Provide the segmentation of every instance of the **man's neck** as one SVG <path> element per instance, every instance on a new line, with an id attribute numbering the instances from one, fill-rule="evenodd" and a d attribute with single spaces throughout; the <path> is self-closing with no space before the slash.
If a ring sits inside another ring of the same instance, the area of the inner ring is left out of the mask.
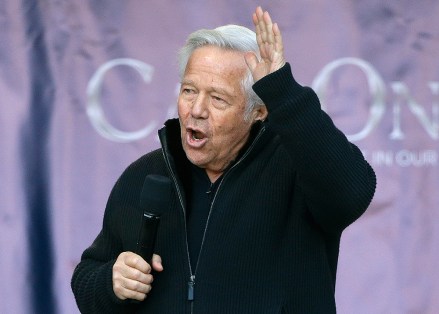
<path id="1" fill-rule="evenodd" d="M 206 173 L 209 178 L 209 181 L 210 179 L 211 183 L 213 183 L 219 178 L 220 178 L 223 173 L 223 172 L 212 171 L 207 169 L 205 169 Z"/>

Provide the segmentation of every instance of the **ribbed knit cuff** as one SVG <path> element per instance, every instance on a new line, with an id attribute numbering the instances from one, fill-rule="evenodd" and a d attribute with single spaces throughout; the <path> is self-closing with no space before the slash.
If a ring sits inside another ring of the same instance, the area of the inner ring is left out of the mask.
<path id="1" fill-rule="evenodd" d="M 271 112 L 280 106 L 285 103 L 285 99 L 294 99 L 304 91 L 304 89 L 293 77 L 290 64 L 286 63 L 282 68 L 262 78 L 253 85 L 253 89 L 255 92 L 262 100 L 267 107 L 268 111 Z"/>
<path id="2" fill-rule="evenodd" d="M 113 266 L 115 262 L 115 260 L 114 260 L 105 264 L 102 271 L 102 278 L 105 278 L 105 287 L 101 290 L 106 292 L 106 295 L 102 301 L 105 302 L 105 298 L 107 301 L 109 296 L 112 303 L 120 305 L 128 303 L 127 302 L 127 300 L 122 300 L 117 297 L 114 292 L 113 287 Z"/>

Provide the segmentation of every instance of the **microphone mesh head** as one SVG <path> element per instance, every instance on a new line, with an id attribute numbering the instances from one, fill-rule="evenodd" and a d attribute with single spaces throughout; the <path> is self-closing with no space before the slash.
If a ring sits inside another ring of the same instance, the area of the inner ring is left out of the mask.
<path id="1" fill-rule="evenodd" d="M 169 205 L 171 188 L 171 180 L 167 177 L 160 175 L 154 175 L 156 174 L 146 176 L 144 182 L 140 198 L 140 205 L 142 209 L 152 215 L 159 216 L 168 209 Z"/>

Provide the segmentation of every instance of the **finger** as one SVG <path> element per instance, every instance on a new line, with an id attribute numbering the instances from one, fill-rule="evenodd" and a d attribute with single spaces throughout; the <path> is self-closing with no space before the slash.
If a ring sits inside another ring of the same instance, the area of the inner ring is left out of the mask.
<path id="1" fill-rule="evenodd" d="M 262 17 L 263 13 L 263 11 L 261 7 L 262 6 L 258 6 L 255 11 L 254 16 L 256 19 L 257 20 L 253 20 L 256 27 L 257 24 L 259 24 L 260 17 Z"/>
<path id="2" fill-rule="evenodd" d="M 151 285 L 134 280 L 126 278 L 122 276 L 117 272 L 113 274 L 113 290 L 115 294 L 118 298 L 123 300 L 129 298 L 131 299 L 142 300 L 144 299 L 146 295 L 151 289 Z M 152 279 L 148 281 L 152 282 Z"/>
<path id="3" fill-rule="evenodd" d="M 258 7 L 255 13 L 253 13 L 253 21 L 255 28 L 257 44 L 261 50 L 262 45 L 263 47 L 262 34 L 263 30 L 260 25 L 260 21 L 259 16 L 261 16 L 261 12 L 258 11 L 262 11 L 261 7 Z"/>
<path id="4" fill-rule="evenodd" d="M 266 59 L 268 56 L 268 51 L 266 46 L 267 38 L 268 38 L 267 31 L 267 26 L 264 20 L 264 12 L 263 12 L 261 7 L 258 7 L 255 13 L 255 22 L 257 38 L 256 37 L 257 41 L 259 47 L 260 53 L 262 59 Z"/>
<path id="5" fill-rule="evenodd" d="M 277 23 L 274 23 L 273 26 L 273 33 L 274 37 L 275 49 L 277 52 L 282 52 L 283 50 L 283 41 L 279 27 Z"/>
<path id="6" fill-rule="evenodd" d="M 146 274 L 134 268 L 124 265 L 126 266 L 119 264 L 115 264 L 113 267 L 113 280 L 116 281 L 122 281 L 126 279 L 138 281 L 138 282 L 146 284 L 151 284 L 153 280 L 153 276 L 149 274 Z"/>
<path id="7" fill-rule="evenodd" d="M 134 290 L 129 289 L 121 285 L 114 284 L 113 286 L 113 290 L 115 294 L 119 299 L 123 300 L 128 299 L 132 299 L 140 301 L 142 301 L 146 298 L 147 294 L 148 293 L 149 293 L 151 289 L 144 289 L 149 291 L 145 292 L 141 292 Z"/>
<path id="8" fill-rule="evenodd" d="M 252 74 L 256 68 L 258 63 L 258 59 L 254 52 L 249 52 L 244 55 L 244 57 L 245 61 L 251 72 Z"/>
<path id="9" fill-rule="evenodd" d="M 255 27 L 258 27 L 258 20 L 256 12 L 255 11 L 252 15 L 252 20 Z"/>
<path id="10" fill-rule="evenodd" d="M 126 280 L 121 281 L 121 286 L 127 290 L 142 293 L 147 294 L 151 291 L 152 287 L 150 284 L 146 284 L 139 282 L 135 280 L 128 279 L 124 279 Z"/>
<path id="11" fill-rule="evenodd" d="M 152 261 L 152 268 L 156 271 L 160 272 L 164 270 L 163 269 L 162 260 L 160 256 L 156 254 L 153 254 Z"/>
<path id="12" fill-rule="evenodd" d="M 265 11 L 263 15 L 263 20 L 265 27 L 266 35 L 265 42 L 269 44 L 273 44 L 274 43 L 273 28 L 273 24 L 270 16 L 268 12 L 269 11 Z"/>
<path id="13" fill-rule="evenodd" d="M 134 253 L 130 252 L 129 251 L 130 254 L 125 255 L 124 260 L 123 260 L 126 265 L 136 269 L 146 274 L 151 272 L 151 266 L 140 256 Z"/>
<path id="14" fill-rule="evenodd" d="M 266 11 L 262 11 L 262 8 L 258 7 L 256 11 L 256 15 L 255 22 L 257 21 L 258 25 L 257 29 L 258 29 L 260 33 L 258 43 L 260 50 L 262 59 L 267 61 L 267 60 L 272 58 L 272 55 L 276 48 L 276 46 L 282 49 L 282 45 L 277 45 L 277 40 L 276 35 L 274 29 L 274 25 L 271 18 L 270 14 Z M 278 34 L 281 32 L 279 30 Z"/>
<path id="15" fill-rule="evenodd" d="M 264 43 L 267 41 L 267 26 L 265 22 L 264 17 L 265 12 L 263 11 L 261 7 L 258 7 L 256 11 L 257 23 L 260 33 L 261 38 L 261 42 Z"/>

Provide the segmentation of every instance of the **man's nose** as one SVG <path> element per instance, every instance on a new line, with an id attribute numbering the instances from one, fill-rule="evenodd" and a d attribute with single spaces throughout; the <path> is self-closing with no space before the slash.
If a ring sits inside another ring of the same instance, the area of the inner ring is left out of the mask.
<path id="1" fill-rule="evenodd" d="M 191 114 L 194 118 L 198 118 L 207 119 L 208 117 L 208 96 L 200 93 L 193 102 L 192 105 L 191 110 Z"/>

